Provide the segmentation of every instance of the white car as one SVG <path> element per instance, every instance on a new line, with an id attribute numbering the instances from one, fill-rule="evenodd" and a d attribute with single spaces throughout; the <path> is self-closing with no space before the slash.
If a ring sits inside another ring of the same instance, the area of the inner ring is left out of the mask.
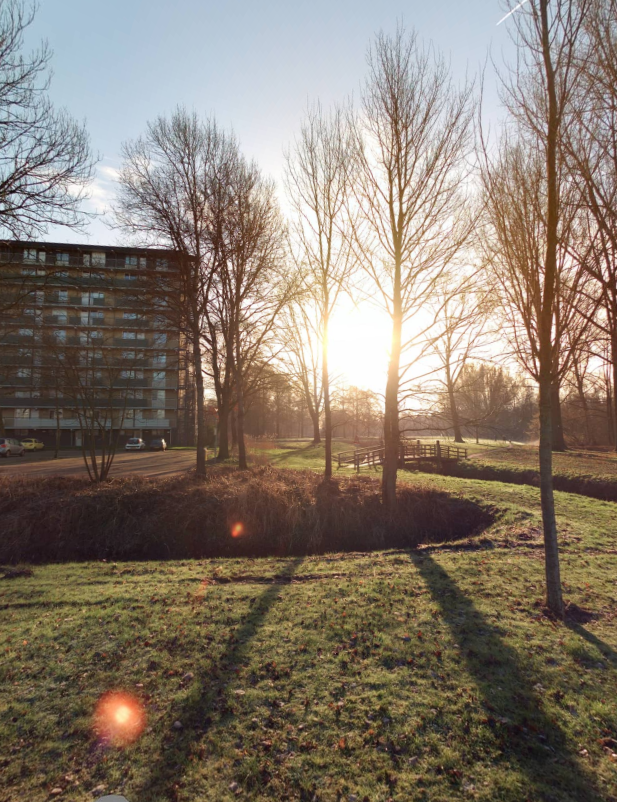
<path id="1" fill-rule="evenodd" d="M 125 446 L 125 450 L 130 451 L 146 451 L 146 445 L 143 439 L 134 437 L 128 440 Z"/>
<path id="2" fill-rule="evenodd" d="M 11 438 L 0 438 L 0 456 L 7 458 L 12 455 L 23 457 L 25 453 L 25 450 L 22 444 L 18 440 Z"/>

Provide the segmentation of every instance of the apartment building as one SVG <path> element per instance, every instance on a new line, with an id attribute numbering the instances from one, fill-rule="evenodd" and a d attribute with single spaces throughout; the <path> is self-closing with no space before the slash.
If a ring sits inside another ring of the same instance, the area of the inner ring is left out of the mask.
<path id="1" fill-rule="evenodd" d="M 59 435 L 61 446 L 79 446 L 84 435 L 83 416 L 99 416 L 120 438 L 121 444 L 134 435 L 146 440 L 160 435 L 172 443 L 192 444 L 194 428 L 194 392 L 180 334 L 170 324 L 163 291 L 155 298 L 144 289 L 153 285 L 147 271 L 156 271 L 157 287 L 168 286 L 173 291 L 174 253 L 166 250 L 7 241 L 0 244 L 0 428 L 5 436 L 36 437 L 51 446 Z"/>

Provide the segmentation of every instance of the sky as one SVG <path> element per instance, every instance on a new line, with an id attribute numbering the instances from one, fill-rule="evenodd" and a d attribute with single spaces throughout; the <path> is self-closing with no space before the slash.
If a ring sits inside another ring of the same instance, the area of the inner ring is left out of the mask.
<path id="1" fill-rule="evenodd" d="M 486 63 L 489 51 L 498 63 L 511 49 L 506 25 L 496 26 L 505 11 L 500 0 L 407 0 L 290 0 L 218 0 L 105 0 L 39 0 L 39 10 L 27 37 L 29 47 L 46 38 L 53 52 L 51 100 L 88 125 L 94 153 L 100 158 L 87 209 L 99 213 L 82 234 L 59 229 L 49 231 L 48 240 L 122 245 L 122 235 L 108 226 L 116 172 L 121 162 L 121 144 L 144 133 L 147 121 L 183 105 L 234 130 L 246 155 L 255 158 L 263 171 L 281 184 L 285 148 L 293 141 L 308 103 L 319 99 L 325 107 L 359 93 L 366 66 L 366 49 L 377 31 L 394 32 L 398 21 L 414 28 L 450 59 L 455 79 L 476 75 Z M 366 369 L 366 348 L 375 350 L 375 337 L 382 337 L 383 319 L 373 318 L 374 335 L 358 345 L 358 337 L 366 334 L 366 317 L 357 325 L 350 308 L 340 322 L 332 344 L 351 362 L 351 353 L 358 353 L 357 367 L 347 369 L 348 379 L 361 385 Z M 491 120 L 499 115 L 493 70 L 488 64 L 485 85 L 485 113 Z M 380 359 L 383 349 L 381 344 L 371 358 Z"/>

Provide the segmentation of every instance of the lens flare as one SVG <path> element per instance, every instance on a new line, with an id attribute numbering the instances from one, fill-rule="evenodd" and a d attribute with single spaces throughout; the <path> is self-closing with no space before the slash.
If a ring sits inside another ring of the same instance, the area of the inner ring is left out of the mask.
<path id="1" fill-rule="evenodd" d="M 233 525 L 231 529 L 231 533 L 232 537 L 236 538 L 242 536 L 244 533 L 244 525 L 240 522 L 238 522 Z"/>
<path id="2" fill-rule="evenodd" d="M 143 732 L 146 722 L 146 716 L 144 708 L 139 700 L 127 693 L 121 692 L 111 692 L 102 696 L 97 703 L 94 716 L 94 728 L 97 734 L 102 740 L 121 746 L 129 744 L 137 740 Z"/>

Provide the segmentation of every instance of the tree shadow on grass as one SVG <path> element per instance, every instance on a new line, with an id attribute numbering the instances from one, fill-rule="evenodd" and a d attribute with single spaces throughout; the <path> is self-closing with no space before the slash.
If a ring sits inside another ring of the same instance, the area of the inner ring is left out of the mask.
<path id="1" fill-rule="evenodd" d="M 541 687 L 536 687 L 520 666 L 517 651 L 505 642 L 498 628 L 485 617 L 462 591 L 446 570 L 430 556 L 425 554 L 411 556 L 461 651 L 467 669 L 477 684 L 486 713 L 486 726 L 490 727 L 504 764 L 514 763 L 526 778 L 528 785 L 520 799 L 537 799 L 556 802 L 600 802 L 603 798 L 594 787 L 592 778 L 579 763 L 567 742 L 565 734 L 543 709 Z"/>
<path id="2" fill-rule="evenodd" d="M 182 731 L 171 729 L 164 735 L 159 757 L 151 767 L 147 781 L 139 788 L 131 792 L 136 800 L 148 801 L 158 799 L 172 802 L 178 798 L 178 792 L 195 746 L 211 728 L 220 722 L 214 720 L 233 714 L 226 706 L 223 686 L 235 677 L 241 663 L 247 658 L 251 644 L 285 585 L 278 582 L 270 585 L 252 601 L 243 621 L 224 647 L 220 655 L 209 660 L 206 656 L 202 666 L 196 670 L 192 688 L 180 707 L 173 710 L 173 718 L 182 723 Z M 302 556 L 289 561 L 283 576 L 291 580 L 304 560 Z"/>

